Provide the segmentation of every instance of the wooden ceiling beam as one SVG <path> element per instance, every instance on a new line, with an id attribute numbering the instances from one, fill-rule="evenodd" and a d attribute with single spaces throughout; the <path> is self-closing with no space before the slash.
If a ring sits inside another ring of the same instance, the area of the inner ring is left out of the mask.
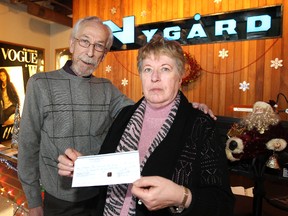
<path id="1" fill-rule="evenodd" d="M 48 8 L 43 7 L 38 4 L 30 2 L 31 1 L 26 1 L 25 3 L 27 6 L 27 13 L 36 16 L 40 18 L 54 22 L 70 27 L 72 27 L 73 22 L 72 18 L 69 17 L 56 12 Z"/>

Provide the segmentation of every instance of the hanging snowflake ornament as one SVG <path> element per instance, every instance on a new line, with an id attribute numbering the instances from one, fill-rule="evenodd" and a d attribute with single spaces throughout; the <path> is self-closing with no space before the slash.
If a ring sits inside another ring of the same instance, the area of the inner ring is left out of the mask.
<path id="1" fill-rule="evenodd" d="M 218 4 L 219 3 L 223 1 L 221 0 L 214 0 L 214 3 Z"/>
<path id="2" fill-rule="evenodd" d="M 228 50 L 225 50 L 223 47 L 223 49 L 219 51 L 219 53 L 218 57 L 221 57 L 223 59 L 226 57 L 228 57 Z"/>
<path id="3" fill-rule="evenodd" d="M 111 14 L 113 15 L 117 13 L 117 9 L 114 7 L 110 9 Z"/>
<path id="4" fill-rule="evenodd" d="M 278 69 L 278 67 L 282 67 L 283 65 L 282 64 L 283 60 L 279 60 L 278 58 L 275 58 L 275 60 L 271 60 L 271 64 L 270 67 L 275 67 L 273 68 Z"/>
<path id="5" fill-rule="evenodd" d="M 144 10 L 142 11 L 141 12 L 141 17 L 146 17 L 147 16 L 147 12 Z"/>
<path id="6" fill-rule="evenodd" d="M 247 81 L 242 81 L 244 82 L 240 83 L 240 85 L 239 89 L 243 91 L 245 91 L 249 89 L 249 87 L 250 83 L 245 82 Z"/>
<path id="7" fill-rule="evenodd" d="M 125 86 L 128 85 L 128 81 L 125 77 L 123 80 L 122 78 L 122 81 L 121 85 Z"/>
<path id="8" fill-rule="evenodd" d="M 112 67 L 110 65 L 106 66 L 105 72 L 106 71 L 108 73 L 112 71 Z"/>

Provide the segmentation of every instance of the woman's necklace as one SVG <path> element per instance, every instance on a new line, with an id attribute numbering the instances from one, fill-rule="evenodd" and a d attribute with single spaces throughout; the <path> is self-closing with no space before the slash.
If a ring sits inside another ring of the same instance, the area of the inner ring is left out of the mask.
<path id="1" fill-rule="evenodd" d="M 2 87 L 3 89 L 6 88 L 7 84 L 6 83 L 2 83 Z"/>

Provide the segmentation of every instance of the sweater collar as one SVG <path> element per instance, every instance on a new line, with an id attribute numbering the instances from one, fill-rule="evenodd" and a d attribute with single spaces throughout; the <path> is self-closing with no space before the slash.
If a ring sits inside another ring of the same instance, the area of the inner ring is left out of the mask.
<path id="1" fill-rule="evenodd" d="M 63 67 L 64 71 L 72 75 L 77 76 L 73 70 L 71 68 L 72 64 L 72 60 L 67 60 L 67 61 Z M 84 76 L 83 78 L 91 78 L 92 74 L 88 76 Z"/>

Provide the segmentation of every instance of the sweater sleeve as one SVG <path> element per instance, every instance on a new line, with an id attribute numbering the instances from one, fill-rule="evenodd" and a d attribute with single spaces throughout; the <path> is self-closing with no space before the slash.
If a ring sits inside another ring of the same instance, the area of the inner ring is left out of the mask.
<path id="1" fill-rule="evenodd" d="M 197 163 L 196 170 L 198 177 L 192 176 L 188 186 L 190 188 L 192 195 L 192 201 L 190 207 L 185 211 L 183 215 L 201 215 L 226 216 L 233 215 L 234 197 L 231 191 L 228 172 L 227 163 L 224 150 L 224 146 L 218 141 L 220 140 L 215 127 L 214 121 L 207 117 L 203 117 L 197 118 L 193 127 L 191 138 L 195 141 L 196 139 L 196 151 L 198 156 L 195 158 L 201 163 Z"/>
<path id="2" fill-rule="evenodd" d="M 18 152 L 18 175 L 27 199 L 29 208 L 33 208 L 42 205 L 41 192 L 40 184 L 39 163 L 40 136 L 41 124 L 41 113 L 39 104 L 41 96 L 38 94 L 40 92 L 35 78 L 31 77 L 27 84 L 27 89 L 24 104 L 21 121 L 20 122 L 19 141 Z"/>

